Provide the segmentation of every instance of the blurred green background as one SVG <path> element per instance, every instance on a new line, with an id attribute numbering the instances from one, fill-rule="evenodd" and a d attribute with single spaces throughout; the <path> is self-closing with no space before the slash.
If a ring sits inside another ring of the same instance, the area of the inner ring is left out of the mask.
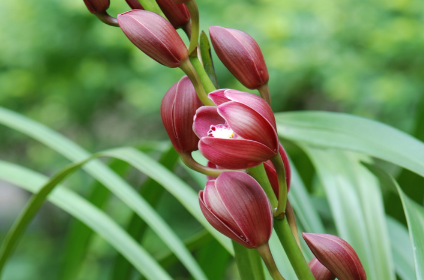
<path id="1" fill-rule="evenodd" d="M 270 72 L 270 85 L 274 111 L 309 110 L 324 110 L 345 112 L 378 120 L 412 134 L 417 133 L 417 117 L 423 105 L 424 73 L 424 2 L 416 0 L 366 1 L 342 0 L 336 1 L 282 0 L 200 0 L 201 29 L 206 30 L 211 24 L 240 29 L 255 37 L 261 47 Z M 0 106 L 13 110 L 40 122 L 65 135 L 91 152 L 118 146 L 136 146 L 150 141 L 167 140 L 166 133 L 161 124 L 159 110 L 161 99 L 168 88 L 183 76 L 180 69 L 169 69 L 156 63 L 131 44 L 120 29 L 104 25 L 86 10 L 82 0 L 40 0 L 36 1 L 4 0 L 0 2 Z M 31 226 L 7 267 L 5 279 L 57 279 L 70 217 L 47 203 Z M 62 168 L 68 161 L 28 137 L 0 126 L 0 159 L 17 163 L 48 175 Z M 106 279 L 108 264 L 116 252 L 98 237 L 84 262 L 79 279 Z M 0 181 L 0 237 L 4 236 L 29 195 Z M 215 65 L 220 87 L 246 90 L 223 66 L 215 56 Z M 188 214 L 173 203 L 171 198 L 165 197 L 160 211 L 168 222 L 175 220 L 175 213 L 179 213 L 174 226 L 181 220 L 188 219 Z M 81 172 L 69 180 L 67 186 L 87 194 L 91 179 Z M 112 200 L 107 211 L 123 223 L 129 211 L 121 202 Z M 114 15 L 129 10 L 124 0 L 112 0 L 110 14 Z M 144 178 L 138 174 L 130 174 L 129 179 L 135 186 Z M 181 224 L 179 234 L 185 235 L 187 228 Z M 191 231 L 197 230 L 197 223 Z"/>

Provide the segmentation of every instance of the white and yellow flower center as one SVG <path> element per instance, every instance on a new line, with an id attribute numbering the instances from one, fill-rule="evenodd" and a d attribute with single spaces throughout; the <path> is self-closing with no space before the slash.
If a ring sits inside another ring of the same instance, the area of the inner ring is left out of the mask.
<path id="1" fill-rule="evenodd" d="M 222 138 L 226 139 L 235 138 L 235 133 L 228 125 L 220 124 L 218 125 L 211 125 L 210 129 L 208 132 L 208 136 L 216 138 Z"/>

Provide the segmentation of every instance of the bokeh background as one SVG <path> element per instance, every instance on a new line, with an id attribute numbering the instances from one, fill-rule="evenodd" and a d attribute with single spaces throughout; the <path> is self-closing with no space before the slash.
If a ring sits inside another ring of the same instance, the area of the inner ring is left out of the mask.
<path id="1" fill-rule="evenodd" d="M 344 112 L 378 120 L 423 139 L 424 99 L 424 2 L 416 0 L 373 0 L 360 2 L 352 0 L 232 0 L 198 0 L 202 29 L 207 30 L 208 26 L 215 25 L 240 29 L 252 35 L 260 45 L 270 72 L 270 84 L 274 111 L 321 110 Z M 160 119 L 159 110 L 161 99 L 169 87 L 181 78 L 182 70 L 169 69 L 156 63 L 131 44 L 120 29 L 104 25 L 86 10 L 82 0 L 40 0 L 36 1 L 2 0 L 0 4 L 0 106 L 13 110 L 44 124 L 68 137 L 91 152 L 118 146 L 138 146 L 146 143 L 168 140 Z M 71 219 L 67 214 L 47 203 L 32 224 L 7 266 L 4 279 L 58 279 L 68 229 Z M 0 125 L 0 160 L 9 160 L 50 176 L 69 162 L 38 142 Z M 77 279 L 107 279 L 111 260 L 116 252 L 98 236 L 93 242 Z M 30 194 L 0 181 L 0 241 L 2 239 L 26 201 Z M 164 217 L 182 236 L 199 226 L 169 197 L 165 196 L 159 208 Z M 246 90 L 214 56 L 220 87 Z M 130 211 L 120 201 L 111 199 L 105 210 L 124 225 Z M 66 185 L 85 195 L 92 179 L 80 172 L 67 181 Z M 110 14 L 115 15 L 129 9 L 123 0 L 112 0 Z M 136 172 L 130 172 L 127 179 L 135 186 L 145 178 Z M 298 163 L 308 169 L 306 161 L 294 146 L 292 155 Z M 413 198 L 422 204 L 422 194 L 414 195 L 414 190 L 405 190 Z M 160 242 L 145 242 L 151 251 L 161 247 Z M 307 184 L 313 179 L 313 171 L 303 174 Z M 192 230 L 186 224 L 193 224 Z"/>

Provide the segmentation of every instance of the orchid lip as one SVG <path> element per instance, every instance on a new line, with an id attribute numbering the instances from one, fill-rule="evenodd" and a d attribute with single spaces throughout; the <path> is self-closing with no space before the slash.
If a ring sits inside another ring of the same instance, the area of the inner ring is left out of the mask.
<path id="1" fill-rule="evenodd" d="M 237 136 L 233 130 L 226 124 L 220 124 L 216 125 L 212 125 L 210 126 L 210 130 L 208 131 L 207 136 L 213 137 L 216 138 L 222 138 L 226 139 L 237 138 Z"/>

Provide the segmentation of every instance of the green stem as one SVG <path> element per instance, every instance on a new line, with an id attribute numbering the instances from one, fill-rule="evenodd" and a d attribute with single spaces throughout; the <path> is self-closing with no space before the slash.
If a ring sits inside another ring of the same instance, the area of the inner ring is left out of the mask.
<path id="1" fill-rule="evenodd" d="M 285 279 L 280 273 L 276 265 L 271 253 L 268 242 L 256 248 L 255 248 L 258 252 L 263 260 L 270 274 L 274 280 L 285 280 Z"/>
<path id="2" fill-rule="evenodd" d="M 190 43 L 188 51 L 190 56 L 197 56 L 197 54 L 196 49 L 198 44 L 199 38 L 199 13 L 197 4 L 195 0 L 189 0 L 189 1 L 185 3 L 190 13 L 191 20 L 192 26 L 191 32 Z"/>
<path id="3" fill-rule="evenodd" d="M 302 249 L 300 243 L 299 235 L 297 225 L 295 216 L 294 211 L 290 203 L 289 198 L 287 201 L 286 213 L 286 217 L 289 225 L 294 237 L 295 238 L 300 250 L 302 251 Z"/>
<path id="4" fill-rule="evenodd" d="M 247 248 L 232 240 L 233 248 L 234 246 L 235 257 L 240 276 L 241 280 L 266 280 L 262 263 L 261 258 L 257 251 L 251 249 L 247 249 Z"/>
<path id="5" fill-rule="evenodd" d="M 189 59 L 187 59 L 181 63 L 180 67 L 190 79 L 193 85 L 200 100 L 204 105 L 209 106 L 216 106 L 208 97 L 202 84 L 202 82 L 199 76 Z"/>
<path id="6" fill-rule="evenodd" d="M 275 218 L 274 221 L 274 228 L 281 243 L 286 253 L 295 272 L 299 279 L 304 280 L 315 280 L 314 276 L 309 268 L 307 263 L 293 235 L 289 225 L 286 218 L 282 220 Z"/>
<path id="7" fill-rule="evenodd" d="M 208 37 L 204 31 L 202 31 L 200 35 L 200 52 L 205 71 L 213 84 L 215 88 L 219 88 L 218 82 L 214 67 L 211 53 L 211 49 Z"/>
<path id="8" fill-rule="evenodd" d="M 119 25 L 117 19 L 111 16 L 105 11 L 94 14 L 102 21 L 102 22 L 111 26 L 119 27 Z"/>
<path id="9" fill-rule="evenodd" d="M 276 153 L 278 154 L 272 158 L 271 159 L 272 162 L 276 170 L 279 187 L 279 196 L 278 201 L 279 201 L 277 209 L 274 213 L 274 216 L 283 219 L 285 214 L 287 201 L 287 186 L 285 170 L 283 161 L 282 161 L 280 153 Z"/>
<path id="10" fill-rule="evenodd" d="M 191 169 L 200 173 L 213 177 L 218 177 L 221 173 L 229 171 L 245 171 L 243 170 L 239 170 L 219 169 L 212 168 L 205 166 L 204 166 L 195 161 L 192 156 L 191 153 L 179 153 L 180 157 L 185 165 L 189 167 Z"/>
<path id="11" fill-rule="evenodd" d="M 278 205 L 278 201 L 276 196 L 273 190 L 268 178 L 264 167 L 262 163 L 260 165 L 247 169 L 247 173 L 253 177 L 261 186 L 264 190 L 270 202 L 273 209 L 276 209 Z"/>
<path id="12" fill-rule="evenodd" d="M 262 98 L 270 105 L 271 105 L 271 99 L 270 92 L 268 84 L 264 84 L 258 88 L 258 90 Z"/>
<path id="13" fill-rule="evenodd" d="M 192 65 L 197 72 L 199 76 L 200 80 L 204 87 L 207 93 L 214 91 L 216 88 L 209 77 L 203 66 L 198 57 L 190 57 L 190 62 L 191 60 Z"/>

